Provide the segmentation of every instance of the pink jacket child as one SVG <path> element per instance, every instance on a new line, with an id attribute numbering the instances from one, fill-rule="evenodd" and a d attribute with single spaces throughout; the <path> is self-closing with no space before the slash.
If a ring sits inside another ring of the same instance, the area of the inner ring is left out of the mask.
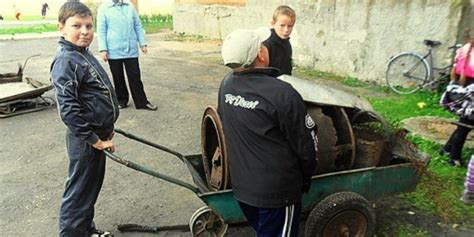
<path id="1" fill-rule="evenodd" d="M 455 70 L 455 74 L 460 75 L 464 75 L 464 77 L 474 78 L 474 56 L 473 58 L 474 51 L 472 50 L 473 46 L 472 43 L 468 43 L 463 46 L 457 50 L 455 58 L 455 62 L 454 66 Z"/>

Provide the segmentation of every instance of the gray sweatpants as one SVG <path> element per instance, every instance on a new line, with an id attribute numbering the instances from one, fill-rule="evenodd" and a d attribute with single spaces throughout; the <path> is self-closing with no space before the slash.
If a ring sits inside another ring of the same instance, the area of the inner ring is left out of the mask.
<path id="1" fill-rule="evenodd" d="M 66 135 L 66 140 L 67 152 L 70 160 L 65 190 L 62 198 L 62 202 L 60 210 L 59 227 L 61 237 L 80 237 L 89 236 L 89 232 L 95 228 L 93 221 L 94 213 L 94 206 L 102 186 L 105 172 L 105 154 L 101 151 L 95 149 L 91 145 L 80 139 L 67 130 Z"/>

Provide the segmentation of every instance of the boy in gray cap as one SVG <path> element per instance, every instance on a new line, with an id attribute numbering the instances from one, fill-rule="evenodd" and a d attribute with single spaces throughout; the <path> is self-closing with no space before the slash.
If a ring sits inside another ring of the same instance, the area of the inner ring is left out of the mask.
<path id="1" fill-rule="evenodd" d="M 270 36 L 270 30 L 261 28 L 257 30 L 237 30 L 228 35 L 225 39 L 222 47 L 222 55 L 224 64 L 233 70 L 225 76 L 220 86 L 218 97 L 218 112 L 222 120 L 228 151 L 228 158 L 233 192 L 245 216 L 259 236 L 298 236 L 302 193 L 309 189 L 312 174 L 316 164 L 316 150 L 317 144 L 315 123 L 308 114 L 302 98 L 298 92 L 289 84 L 275 78 L 279 71 L 274 68 L 269 68 L 269 59 L 268 50 L 261 43 Z"/>

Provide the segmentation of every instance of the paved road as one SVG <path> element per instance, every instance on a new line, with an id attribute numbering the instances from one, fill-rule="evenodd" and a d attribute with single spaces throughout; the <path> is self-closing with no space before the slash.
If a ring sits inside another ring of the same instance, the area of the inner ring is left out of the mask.
<path id="1" fill-rule="evenodd" d="M 153 112 L 133 109 L 133 103 L 129 108 L 122 110 L 116 126 L 168 147 L 183 154 L 200 154 L 200 128 L 202 113 L 207 105 L 215 105 L 217 89 L 221 78 L 227 71 L 218 58 L 218 45 L 212 44 L 172 42 L 163 41 L 163 35 L 149 36 L 149 54 L 140 60 L 144 84 L 150 101 L 159 106 L 159 111 Z M 57 215 L 66 176 L 67 164 L 64 148 L 64 126 L 59 119 L 54 107 L 50 109 L 0 120 L 0 214 L 0 236 L 57 236 Z M 135 223 L 152 226 L 163 226 L 187 224 L 192 213 L 204 204 L 195 194 L 187 190 L 109 161 L 104 186 L 96 206 L 96 222 L 100 228 L 114 230 L 119 223 Z M 38 54 L 42 56 L 30 59 L 24 73 L 26 77 L 31 77 L 46 83 L 49 82 L 49 66 L 57 46 L 57 37 L 9 40 L 0 40 L 0 72 L 16 72 L 18 63 L 22 63 L 27 56 Z M 124 138 L 118 135 L 115 139 L 117 146 L 117 153 L 153 169 L 192 183 L 190 174 L 184 164 L 174 157 Z M 250 233 L 247 226 L 229 229 L 229 236 L 244 236 Z M 153 234 L 133 233 L 118 233 L 114 236 L 154 236 Z M 189 232 L 164 232 L 170 236 L 189 236 Z M 91 47 L 92 52 L 97 52 L 97 46 L 95 42 Z M 209 57 L 211 62 L 198 61 Z M 52 91 L 48 91 L 44 96 L 52 96 Z M 107 65 L 102 62 L 103 66 L 108 69 Z"/>
<path id="2" fill-rule="evenodd" d="M 219 82 L 228 70 L 222 66 L 219 54 L 219 45 L 215 43 L 164 41 L 166 35 L 149 35 L 149 55 L 140 58 L 144 84 L 150 100 L 159 106 L 158 112 L 140 111 L 134 110 L 132 106 L 121 111 L 121 115 L 117 123 L 118 127 L 185 154 L 200 154 L 200 127 L 202 114 L 206 106 L 215 104 Z M 51 109 L 0 120 L 0 223 L 1 236 L 57 236 L 57 215 L 67 169 L 67 160 L 64 149 L 64 127 L 59 120 L 56 109 Z M 198 197 L 187 190 L 108 161 L 106 179 L 96 207 L 96 221 L 99 227 L 114 230 L 118 224 L 134 223 L 152 226 L 162 226 L 187 224 L 189 218 L 195 210 L 204 205 Z M 36 38 L 24 37 L 31 39 L 0 40 L 0 72 L 14 72 L 17 68 L 17 63 L 22 63 L 26 57 L 36 54 L 42 55 L 29 61 L 24 75 L 48 83 L 50 63 L 57 46 L 57 37 Z M 379 232 L 391 234 L 388 228 L 395 219 L 405 224 L 410 223 L 435 236 L 474 236 L 473 230 L 454 230 L 449 226 L 439 226 L 440 218 L 424 214 L 415 209 L 406 202 L 395 206 L 391 204 L 401 202 L 396 197 L 382 200 L 377 204 L 378 228 Z M 117 146 L 117 153 L 164 173 L 191 182 L 188 170 L 174 157 L 130 141 L 118 135 L 115 139 Z M 229 228 L 228 236 L 252 236 L 252 230 L 247 226 L 238 226 Z M 154 234 L 116 232 L 115 236 L 122 237 L 155 236 Z M 168 236 L 189 236 L 189 232 L 170 231 L 161 233 Z M 96 40 L 90 50 L 97 52 Z M 52 92 L 47 92 L 45 96 L 51 96 Z M 414 211 L 415 215 L 407 214 Z"/>

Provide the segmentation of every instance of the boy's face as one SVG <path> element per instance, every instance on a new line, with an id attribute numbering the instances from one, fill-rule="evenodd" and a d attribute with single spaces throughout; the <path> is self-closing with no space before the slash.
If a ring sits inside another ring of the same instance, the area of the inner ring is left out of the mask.
<path id="1" fill-rule="evenodd" d="M 94 34 L 93 29 L 93 20 L 91 16 L 87 16 L 83 17 L 75 15 L 76 16 L 70 17 L 66 20 L 64 24 L 59 23 L 59 28 L 65 39 L 75 45 L 81 47 L 88 47 L 91 43 L 93 39 Z"/>
<path id="2" fill-rule="evenodd" d="M 272 25 L 275 30 L 276 34 L 281 38 L 283 39 L 287 39 L 290 37 L 293 27 L 295 23 L 295 19 L 285 15 L 279 15 L 276 20 L 277 21 L 272 21 Z"/>

